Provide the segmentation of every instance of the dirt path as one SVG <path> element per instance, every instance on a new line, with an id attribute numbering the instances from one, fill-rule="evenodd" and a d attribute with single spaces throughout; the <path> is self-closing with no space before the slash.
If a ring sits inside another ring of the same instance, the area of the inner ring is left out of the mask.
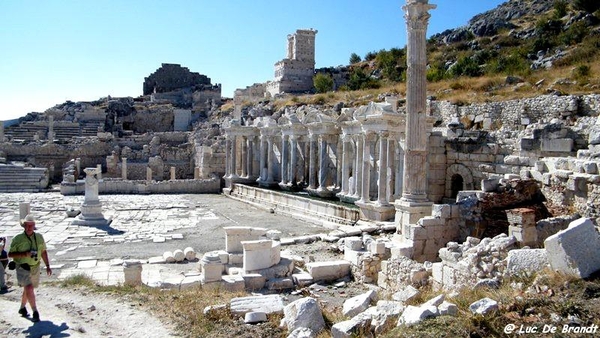
<path id="1" fill-rule="evenodd" d="M 101 294 L 92 294 L 80 291 L 43 285 L 36 292 L 37 300 L 41 321 L 36 323 L 17 314 L 20 304 L 21 288 L 12 288 L 9 293 L 0 295 L 0 337 L 26 337 L 30 338 L 41 337 L 50 337 L 54 338 L 65 337 L 176 337 L 170 328 L 148 313 L 138 308 L 140 304 L 129 303 L 111 298 Z"/>

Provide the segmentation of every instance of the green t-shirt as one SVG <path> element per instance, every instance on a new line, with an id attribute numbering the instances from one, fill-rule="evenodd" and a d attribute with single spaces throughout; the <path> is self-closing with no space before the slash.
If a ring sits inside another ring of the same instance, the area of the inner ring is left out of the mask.
<path id="1" fill-rule="evenodd" d="M 14 258 L 14 261 L 18 264 L 28 263 L 31 266 L 39 265 L 42 259 L 41 255 L 46 249 L 46 245 L 44 239 L 42 235 L 34 232 L 33 236 L 29 236 L 24 232 L 19 234 L 12 239 L 9 251 L 9 253 L 18 252 L 27 252 L 33 250 L 37 250 L 37 258 L 33 258 L 29 256 L 20 258 Z"/>

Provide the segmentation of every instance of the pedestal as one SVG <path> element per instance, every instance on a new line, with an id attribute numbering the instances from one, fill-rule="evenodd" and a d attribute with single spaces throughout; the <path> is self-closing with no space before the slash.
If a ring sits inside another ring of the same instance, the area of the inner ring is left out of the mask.
<path id="1" fill-rule="evenodd" d="M 395 223 L 398 230 L 396 231 L 401 231 L 403 225 L 416 224 L 418 220 L 426 216 L 431 216 L 433 202 L 425 201 L 427 202 L 414 202 L 401 199 L 395 202 L 396 216 Z"/>

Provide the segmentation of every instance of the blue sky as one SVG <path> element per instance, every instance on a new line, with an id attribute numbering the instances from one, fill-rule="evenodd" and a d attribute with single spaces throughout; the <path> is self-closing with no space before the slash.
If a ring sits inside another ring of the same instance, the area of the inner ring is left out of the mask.
<path id="1" fill-rule="evenodd" d="M 287 35 L 302 27 L 318 29 L 316 40 L 316 67 L 345 65 L 353 52 L 363 57 L 367 52 L 406 46 L 406 25 L 401 8 L 405 0 L 312 0 L 296 1 L 172 0 L 168 1 L 140 0 L 98 0 L 94 1 L 56 0 L 37 1 L 25 0 L 0 0 L 0 121 L 16 118 L 33 111 L 42 111 L 65 101 L 89 101 L 110 95 L 116 97 L 141 95 L 144 78 L 160 67 L 161 63 L 176 63 L 210 77 L 213 83 L 222 83 L 222 96 L 232 97 L 234 90 L 258 82 L 265 82 L 273 77 L 273 64 L 286 56 Z M 472 16 L 497 7 L 504 0 L 429 0 L 438 6 L 432 13 L 427 36 L 464 25 Z"/>

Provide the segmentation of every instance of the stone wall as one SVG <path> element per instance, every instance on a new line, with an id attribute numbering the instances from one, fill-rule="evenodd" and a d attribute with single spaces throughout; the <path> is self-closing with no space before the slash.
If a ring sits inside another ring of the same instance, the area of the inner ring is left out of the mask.
<path id="1" fill-rule="evenodd" d="M 220 152 L 216 152 L 212 147 L 206 146 L 200 146 L 196 147 L 195 158 L 195 162 L 200 171 L 199 174 L 201 178 L 209 178 L 215 175 L 218 177 L 223 177 L 225 174 L 225 153 Z"/>
<path id="2" fill-rule="evenodd" d="M 210 85 L 211 81 L 210 78 L 196 72 L 190 72 L 189 69 L 178 64 L 172 64 L 164 63 L 156 71 L 149 76 L 145 78 L 143 86 L 143 95 L 148 95 L 154 93 L 154 92 L 161 93 L 169 92 L 177 89 L 199 85 Z"/>
<path id="3" fill-rule="evenodd" d="M 458 106 L 445 101 L 430 101 L 432 115 L 440 117 L 445 125 L 451 122 L 452 117 L 458 116 L 467 129 L 472 128 L 487 130 L 496 130 L 502 127 L 516 131 L 524 129 L 527 125 L 540 122 L 547 123 L 554 118 L 561 119 L 576 115 L 585 116 L 598 116 L 600 109 L 600 94 L 578 96 L 572 95 L 561 96 L 553 95 L 544 95 L 532 98 L 476 104 L 465 106 Z"/>
<path id="4" fill-rule="evenodd" d="M 216 194 L 220 192 L 220 179 L 186 180 L 162 181 L 131 180 L 111 179 L 104 179 L 99 181 L 99 194 L 155 194 L 206 193 Z M 61 182 L 61 193 L 64 195 L 81 195 L 85 193 L 85 184 L 83 180 L 73 183 Z"/>

